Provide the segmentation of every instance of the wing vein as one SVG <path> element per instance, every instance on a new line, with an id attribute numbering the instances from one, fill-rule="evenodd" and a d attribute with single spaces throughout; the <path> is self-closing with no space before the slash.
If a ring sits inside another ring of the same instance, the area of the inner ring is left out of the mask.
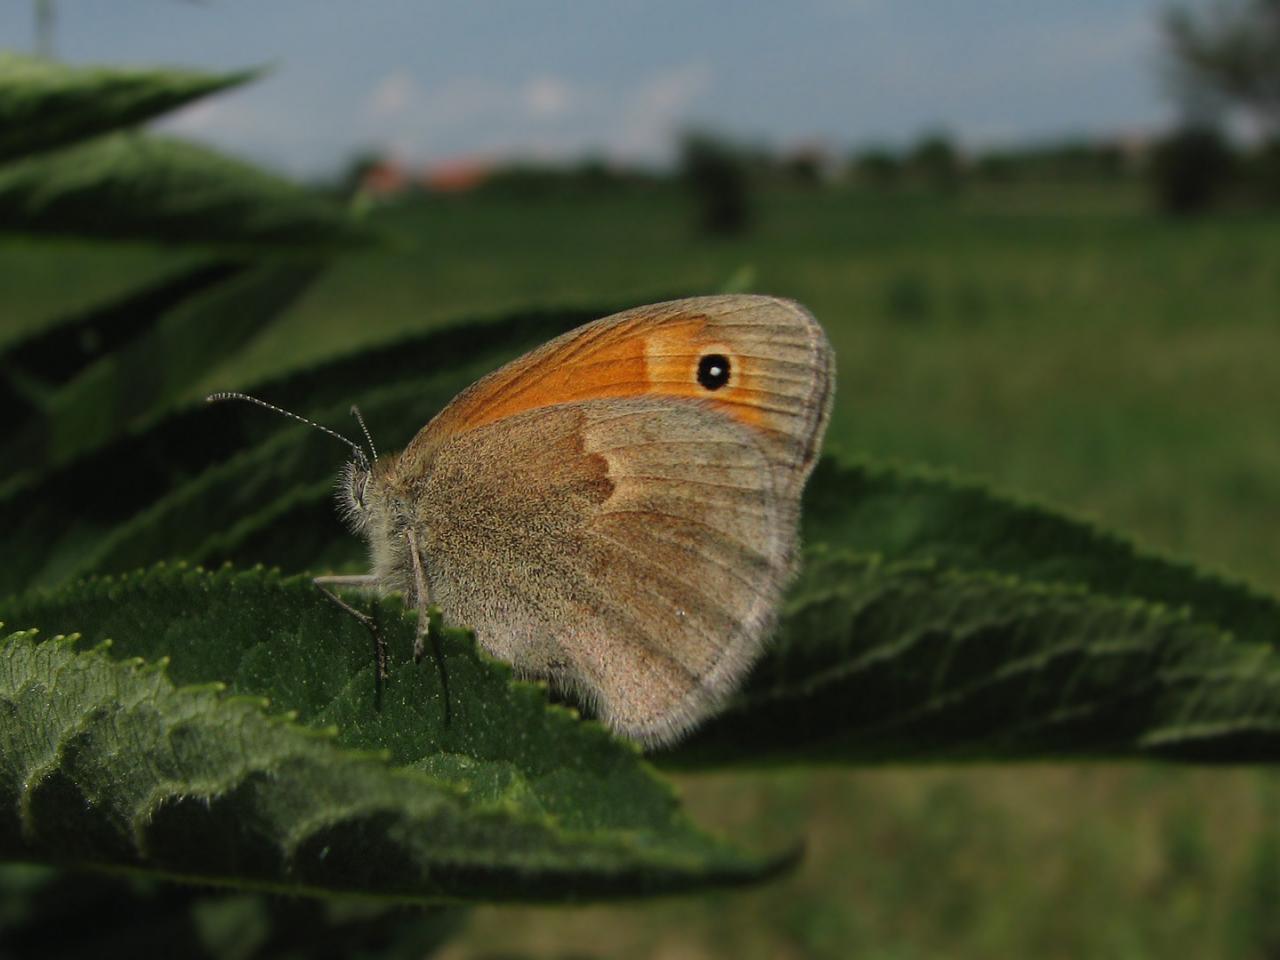
<path id="1" fill-rule="evenodd" d="M 657 510 L 620 509 L 604 511 L 604 516 L 623 516 L 627 515 L 667 517 L 680 523 L 696 526 L 710 531 L 716 539 L 730 543 L 744 554 L 757 560 L 767 567 L 772 567 L 768 557 L 743 542 L 729 536 L 723 531 L 705 522 Z M 684 551 L 706 560 L 727 571 L 745 587 L 754 592 L 758 586 L 743 575 L 737 567 L 713 554 L 698 551 L 695 547 L 674 538 L 657 536 L 660 541 L 680 547 Z M 650 535 L 656 535 L 656 531 L 646 531 Z"/>

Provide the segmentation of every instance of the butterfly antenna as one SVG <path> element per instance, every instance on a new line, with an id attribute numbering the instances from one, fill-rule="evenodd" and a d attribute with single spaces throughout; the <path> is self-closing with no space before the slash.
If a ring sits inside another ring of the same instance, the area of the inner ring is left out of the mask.
<path id="1" fill-rule="evenodd" d="M 228 400 L 241 400 L 261 407 L 281 415 L 295 420 L 319 430 L 339 440 L 350 447 L 354 452 L 358 461 L 367 468 L 369 462 L 365 451 L 348 438 L 327 427 L 294 413 L 247 394 L 236 392 L 218 392 L 209 395 L 204 399 L 210 403 Z"/>
<path id="2" fill-rule="evenodd" d="M 361 428 L 368 445 L 372 461 L 376 461 L 377 457 L 376 448 L 373 442 L 370 432 L 360 411 L 356 405 L 352 405 L 349 412 L 354 416 Z"/>

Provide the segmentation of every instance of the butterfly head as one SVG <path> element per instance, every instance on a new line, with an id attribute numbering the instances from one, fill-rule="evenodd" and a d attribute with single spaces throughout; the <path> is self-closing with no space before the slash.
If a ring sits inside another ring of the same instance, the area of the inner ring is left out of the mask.
<path id="1" fill-rule="evenodd" d="M 368 524 L 369 504 L 369 485 L 371 474 L 367 461 L 357 457 L 346 464 L 339 476 L 336 493 L 340 509 L 347 522 L 357 531 L 362 530 Z"/>
<path id="2" fill-rule="evenodd" d="M 372 541 L 385 539 L 388 514 L 388 478 L 397 460 L 395 456 L 379 458 L 367 426 L 358 408 L 353 405 L 350 411 L 359 424 L 366 443 L 366 448 L 352 443 L 353 458 L 347 463 L 339 476 L 337 495 L 340 512 L 353 532 Z"/>
<path id="3" fill-rule="evenodd" d="M 345 465 L 339 476 L 336 492 L 340 512 L 353 531 L 358 534 L 366 534 L 376 518 L 385 512 L 386 491 L 385 476 L 389 465 L 386 460 L 372 462 L 361 451 Z"/>
<path id="4" fill-rule="evenodd" d="M 364 447 L 331 429 L 292 412 L 245 394 L 234 392 L 214 393 L 205 399 L 209 402 L 232 400 L 245 401 L 298 421 L 321 431 L 341 441 L 351 449 L 352 457 L 340 475 L 338 490 L 339 505 L 351 525 L 358 531 L 365 530 L 380 500 L 376 495 L 379 488 L 378 476 L 385 471 L 385 463 L 379 463 L 369 430 L 358 408 L 352 405 L 351 412 L 360 426 L 366 443 Z"/>

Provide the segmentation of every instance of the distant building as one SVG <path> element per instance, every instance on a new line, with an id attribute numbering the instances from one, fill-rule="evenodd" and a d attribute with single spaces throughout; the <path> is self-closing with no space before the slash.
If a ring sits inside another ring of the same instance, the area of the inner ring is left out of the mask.
<path id="1" fill-rule="evenodd" d="M 483 183 L 490 177 L 493 168 L 488 162 L 476 159 L 462 159 L 443 162 L 414 169 L 394 159 L 383 157 L 369 161 L 359 175 L 359 186 L 362 191 L 378 199 L 394 199 L 416 189 L 434 193 L 460 193 L 470 191 Z"/>
<path id="2" fill-rule="evenodd" d="M 819 142 L 805 142 L 796 145 L 781 154 L 778 161 L 781 169 L 793 179 L 803 183 L 816 184 L 835 179 L 839 171 L 839 165 L 834 151 L 826 144 Z"/>
<path id="3" fill-rule="evenodd" d="M 377 198 L 387 198 L 397 196 L 405 192 L 412 184 L 412 179 L 408 171 L 396 161 L 384 158 L 371 161 L 360 174 L 360 190 Z"/>
<path id="4" fill-rule="evenodd" d="M 1147 131 L 1130 130 L 1117 135 L 1111 138 L 1110 145 L 1116 150 L 1126 171 L 1140 170 L 1146 167 L 1150 160 L 1157 139 Z"/>
<path id="5" fill-rule="evenodd" d="M 419 182 L 424 189 L 437 193 L 460 193 L 472 190 L 484 183 L 490 176 L 492 169 L 491 163 L 475 158 L 468 158 L 443 162 L 429 166 L 423 170 Z"/>

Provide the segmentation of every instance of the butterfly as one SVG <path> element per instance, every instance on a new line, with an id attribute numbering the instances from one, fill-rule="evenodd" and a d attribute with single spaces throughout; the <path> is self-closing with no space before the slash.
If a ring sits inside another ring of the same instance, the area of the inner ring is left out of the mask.
<path id="1" fill-rule="evenodd" d="M 715 712 L 736 689 L 768 641 L 784 590 L 796 572 L 801 493 L 819 454 L 834 395 L 834 355 L 824 332 L 810 313 L 794 301 L 752 294 L 682 299 L 630 309 L 571 330 L 475 382 L 438 413 L 398 454 L 380 457 L 345 438 L 355 452 L 337 484 L 340 510 L 369 546 L 372 572 L 359 577 L 318 577 L 317 585 L 402 593 L 419 614 L 415 658 L 424 656 L 430 604 L 438 607 L 447 623 L 473 628 L 478 644 L 525 676 L 544 678 L 592 710 L 612 730 L 649 748 L 673 743 Z M 379 676 L 385 674 L 385 653 L 379 642 Z"/>

